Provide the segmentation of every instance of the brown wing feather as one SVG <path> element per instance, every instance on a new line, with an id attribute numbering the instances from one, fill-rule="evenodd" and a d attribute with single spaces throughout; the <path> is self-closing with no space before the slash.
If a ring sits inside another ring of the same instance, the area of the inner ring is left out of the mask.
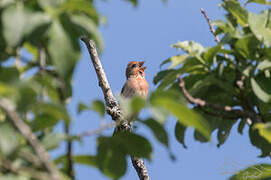
<path id="1" fill-rule="evenodd" d="M 122 96 L 128 98 L 126 97 L 131 97 L 135 95 L 136 93 L 134 88 L 131 88 L 134 86 L 131 86 L 131 81 L 126 81 L 126 82 L 123 87 L 121 93 Z"/>

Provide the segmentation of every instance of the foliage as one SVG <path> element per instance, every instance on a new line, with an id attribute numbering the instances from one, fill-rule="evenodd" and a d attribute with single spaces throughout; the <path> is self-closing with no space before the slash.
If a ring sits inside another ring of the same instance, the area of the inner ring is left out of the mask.
<path id="1" fill-rule="evenodd" d="M 270 9 L 257 14 L 249 12 L 236 1 L 228 0 L 222 4 L 227 13 L 225 21 L 220 20 L 212 23 L 217 27 L 216 33 L 222 37 L 221 43 L 213 47 L 205 48 L 201 45 L 192 41 L 177 42 L 173 47 L 184 52 L 169 58 L 162 63 L 161 68 L 170 63 L 169 67 L 159 72 L 153 81 L 157 88 L 146 101 L 136 97 L 132 99 L 119 99 L 126 117 L 138 113 L 143 109 L 147 109 L 150 113 L 148 118 L 136 121 L 137 125 L 149 128 L 155 138 L 169 150 L 169 139 L 164 124 L 170 115 L 176 119 L 175 134 L 177 140 L 186 148 L 185 139 L 185 134 L 187 126 L 194 127 L 194 139 L 205 143 L 210 139 L 211 133 L 217 130 L 218 146 L 222 145 L 227 139 L 234 124 L 239 122 L 238 130 L 241 134 L 248 118 L 253 122 L 249 129 L 250 138 L 253 145 L 261 149 L 263 157 L 269 155 L 271 148 L 270 141 L 270 98 L 271 36 Z M 95 40 L 102 52 L 102 40 L 97 29 L 100 20 L 100 16 L 94 6 L 92 0 L 29 0 L 25 1 L 9 0 L 0 1 L 0 98 L 8 98 L 16 107 L 16 111 L 35 134 L 43 146 L 49 151 L 57 149 L 61 142 L 71 143 L 82 138 L 69 134 L 69 128 L 72 118 L 67 109 L 67 105 L 73 96 L 71 80 L 81 52 L 79 41 L 80 35 L 86 35 Z M 151 160 L 152 154 L 151 144 L 147 138 L 137 134 L 125 132 L 117 133 L 113 136 L 97 135 L 97 154 L 78 154 L 71 157 L 66 152 L 53 160 L 63 175 L 63 179 L 73 179 L 73 173 L 69 169 L 70 159 L 74 163 L 86 165 L 97 168 L 104 174 L 114 179 L 118 179 L 125 174 L 127 167 L 127 157 L 131 155 Z M 37 157 L 32 148 L 25 139 L 12 124 L 9 117 L 4 110 L 0 107 L 0 178 L 7 179 L 41 179 L 42 174 L 47 173 L 45 168 L 36 161 Z M 211 103 L 218 103 L 251 112 L 254 117 L 241 117 L 231 112 L 218 112 L 209 107 L 189 106 L 178 85 L 176 77 L 182 75 L 186 88 L 191 95 Z M 105 118 L 106 108 L 103 101 L 95 100 L 88 105 L 78 102 L 78 113 L 89 110 L 97 112 L 100 118 Z M 55 132 L 54 127 L 60 123 L 66 124 L 64 132 Z M 246 3 L 258 3 L 268 5 L 267 1 L 250 0 Z M 243 87 L 238 86 L 237 82 L 241 80 L 244 75 Z M 31 58 L 22 56 L 26 50 L 30 54 Z M 133 5 L 137 5 L 137 1 L 129 0 Z"/>
<path id="2" fill-rule="evenodd" d="M 172 47 L 184 52 L 163 61 L 161 67 L 170 64 L 167 68 L 159 72 L 154 79 L 154 83 L 158 85 L 158 89 L 162 90 L 173 89 L 179 89 L 176 75 L 182 76 L 184 80 L 186 89 L 193 97 L 201 99 L 209 103 L 232 107 L 246 113 L 241 115 L 221 108 L 220 111 L 213 109 L 209 106 L 204 106 L 194 103 L 192 108 L 208 121 L 211 127 L 212 132 L 217 131 L 218 146 L 222 145 L 227 139 L 234 124 L 239 123 L 238 128 L 238 132 L 242 134 L 244 127 L 249 124 L 249 132 L 251 143 L 262 151 L 261 157 L 270 156 L 271 149 L 270 142 L 271 128 L 270 130 L 271 112 L 270 100 L 271 94 L 270 68 L 271 58 L 271 46 L 270 42 L 271 32 L 270 9 L 264 10 L 258 14 L 250 12 L 237 1 L 233 0 L 224 0 L 222 6 L 227 13 L 226 20 L 217 20 L 211 24 L 216 27 L 215 35 L 221 37 L 221 41 L 216 45 L 212 47 L 205 48 L 198 43 L 185 41 L 173 44 Z M 186 127 L 176 123 L 175 133 L 177 140 L 185 146 L 184 141 L 185 131 Z M 250 176 L 252 167 L 251 167 L 230 179 L 242 179 L 243 175 Z M 194 135 L 195 140 L 202 142 L 208 142 L 195 130 Z M 249 1 L 246 3 L 257 3 L 267 5 L 271 2 L 263 1 Z M 258 179 L 270 177 L 270 173 L 262 175 Z M 246 123 L 252 121 L 252 124 Z"/>

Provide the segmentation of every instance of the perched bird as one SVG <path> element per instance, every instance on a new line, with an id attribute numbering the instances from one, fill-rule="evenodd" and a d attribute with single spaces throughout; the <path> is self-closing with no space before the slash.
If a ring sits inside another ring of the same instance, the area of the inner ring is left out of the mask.
<path id="1" fill-rule="evenodd" d="M 139 96 L 145 99 L 147 98 L 149 86 L 145 78 L 145 71 L 146 67 L 143 67 L 144 63 L 144 61 L 132 61 L 128 63 L 126 70 L 126 81 L 123 87 L 120 95 L 126 98 L 131 98 L 134 96 Z M 150 180 L 145 164 L 143 160 L 143 159 L 138 158 L 135 156 L 131 155 L 131 160 L 133 165 L 137 172 L 140 179 L 149 180 Z M 131 131 L 132 130 L 131 126 L 132 126 L 131 122 L 137 118 L 139 112 L 137 112 L 129 117 L 128 122 L 128 123 L 121 124 L 118 128 L 122 130 L 127 130 Z"/>
<path id="2" fill-rule="evenodd" d="M 144 63 L 144 61 L 130 61 L 127 66 L 126 71 L 126 81 L 121 91 L 121 96 L 128 98 L 135 96 L 139 96 L 145 99 L 146 99 L 148 92 L 149 87 L 147 82 L 145 78 L 145 71 L 146 67 L 143 67 Z"/>

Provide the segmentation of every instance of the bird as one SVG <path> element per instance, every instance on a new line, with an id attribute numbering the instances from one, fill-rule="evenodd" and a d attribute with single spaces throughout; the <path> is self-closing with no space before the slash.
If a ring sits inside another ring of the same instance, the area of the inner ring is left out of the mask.
<path id="1" fill-rule="evenodd" d="M 145 77 L 145 73 L 146 67 L 142 65 L 144 65 L 144 61 L 130 61 L 127 66 L 126 69 L 126 81 L 122 88 L 121 92 L 121 96 L 125 98 L 133 98 L 134 96 L 138 96 L 142 98 L 142 99 L 146 99 L 148 94 L 149 88 L 148 82 L 146 81 Z M 149 180 L 149 176 L 143 160 L 133 155 L 131 155 L 131 159 L 132 163 L 138 174 L 140 178 L 140 179 L 144 179 Z M 116 132 L 121 130 L 128 131 L 132 132 L 132 123 L 138 116 L 139 112 L 136 112 L 129 116 L 128 121 L 127 121 L 116 128 L 115 131 Z"/>
<path id="2" fill-rule="evenodd" d="M 127 98 L 131 98 L 135 96 L 138 96 L 144 99 L 146 99 L 148 94 L 149 87 L 148 83 L 145 78 L 145 71 L 146 67 L 144 66 L 143 68 L 143 66 L 145 62 L 143 61 L 130 61 L 127 66 L 126 69 L 126 81 L 122 88 L 121 92 L 121 96 Z"/>
<path id="3" fill-rule="evenodd" d="M 145 77 L 145 73 L 146 67 L 142 65 L 144 65 L 144 61 L 130 61 L 127 66 L 126 69 L 126 81 L 122 88 L 121 93 L 121 97 L 125 99 L 130 99 L 136 96 L 143 98 L 141 99 L 146 99 L 148 94 L 149 88 L 148 82 L 146 81 Z M 128 120 L 129 124 L 137 119 L 139 112 L 135 112 L 131 114 L 126 114 L 126 120 Z"/>

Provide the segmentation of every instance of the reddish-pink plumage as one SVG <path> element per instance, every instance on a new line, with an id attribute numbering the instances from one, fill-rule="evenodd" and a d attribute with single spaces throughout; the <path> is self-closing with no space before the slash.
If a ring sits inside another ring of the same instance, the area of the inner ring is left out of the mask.
<path id="1" fill-rule="evenodd" d="M 121 94 L 123 96 L 128 98 L 138 95 L 136 96 L 141 96 L 142 98 L 146 98 L 148 94 L 148 91 L 149 87 L 147 82 L 145 78 L 145 71 L 146 67 L 142 67 L 144 63 L 144 61 L 132 61 L 128 63 L 126 70 L 126 77 L 127 79 L 122 89 Z"/>

